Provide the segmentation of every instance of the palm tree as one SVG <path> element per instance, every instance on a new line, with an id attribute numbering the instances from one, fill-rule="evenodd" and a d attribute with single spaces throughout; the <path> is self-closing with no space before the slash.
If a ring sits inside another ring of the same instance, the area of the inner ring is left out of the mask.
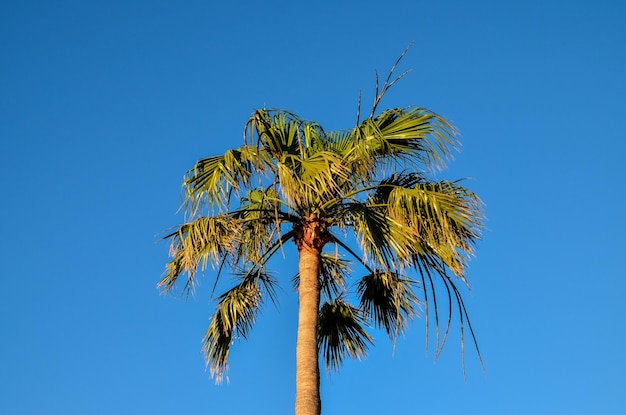
<path id="1" fill-rule="evenodd" d="M 348 131 L 325 131 L 322 126 L 285 111 L 261 109 L 254 112 L 244 128 L 244 144 L 221 155 L 200 159 L 184 178 L 186 222 L 168 234 L 172 257 L 158 286 L 168 293 L 182 275 L 187 293 L 194 292 L 198 275 L 209 265 L 218 268 L 217 279 L 224 269 L 231 269 L 238 283 L 217 298 L 217 307 L 203 339 L 203 351 L 212 376 L 219 381 L 227 369 L 230 347 L 234 340 L 246 338 L 265 299 L 276 300 L 276 281 L 267 267 L 269 261 L 291 240 L 299 252 L 298 272 L 293 282 L 300 296 L 296 354 L 296 415 L 317 414 L 321 412 L 319 358 L 330 369 L 337 369 L 345 357 L 362 358 L 373 341 L 366 328 L 382 327 L 394 342 L 420 307 L 424 308 L 428 337 L 429 309 L 433 309 L 437 336 L 437 355 L 445 342 L 452 317 L 449 311 L 443 336 L 439 337 L 439 316 L 435 284 L 439 281 L 445 288 L 451 310 L 454 302 L 460 316 L 462 341 L 467 314 L 457 283 L 465 282 L 466 265 L 482 227 L 481 203 L 476 195 L 456 181 L 434 181 L 428 175 L 442 166 L 457 144 L 455 130 L 445 119 L 426 109 L 417 107 L 388 109 L 377 114 L 377 106 L 387 90 L 406 73 L 392 80 L 397 61 L 381 89 L 377 88 L 371 114 Z M 346 284 L 350 277 L 358 278 L 353 285 Z"/>

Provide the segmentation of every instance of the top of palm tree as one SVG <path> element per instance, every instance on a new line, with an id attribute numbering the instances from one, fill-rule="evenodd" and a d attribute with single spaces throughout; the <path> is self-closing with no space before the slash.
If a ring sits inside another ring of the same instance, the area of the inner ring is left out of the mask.
<path id="1" fill-rule="evenodd" d="M 420 305 L 424 307 L 428 335 L 429 310 L 434 310 L 438 355 L 445 342 L 452 320 L 452 304 L 457 306 L 463 343 L 465 322 L 476 342 L 458 286 L 458 280 L 466 284 L 467 259 L 472 255 L 482 227 L 481 202 L 476 195 L 456 181 L 434 181 L 428 177 L 433 170 L 440 169 L 458 145 L 455 128 L 438 114 L 421 107 L 393 108 L 378 112 L 378 106 L 385 94 L 406 72 L 394 78 L 394 73 L 405 49 L 380 89 L 376 78 L 376 94 L 370 116 L 360 120 L 360 98 L 356 126 L 344 131 L 325 131 L 321 125 L 284 110 L 261 109 L 254 112 L 246 124 L 243 145 L 219 155 L 200 159 L 184 178 L 184 206 L 187 221 L 167 235 L 171 242 L 171 259 L 158 286 L 170 292 L 181 275 L 186 275 L 185 290 L 193 293 L 198 273 L 210 265 L 219 271 L 230 269 L 237 278 L 237 284 L 218 298 L 217 310 L 205 335 L 204 350 L 213 373 L 219 375 L 226 368 L 229 348 L 234 339 L 246 336 L 265 297 L 273 299 L 276 282 L 267 268 L 268 261 L 289 240 L 321 250 L 328 244 L 336 254 L 323 253 L 320 281 L 327 301 L 320 309 L 320 350 L 329 368 L 337 367 L 345 356 L 360 357 L 372 340 L 364 328 L 374 325 L 383 328 L 393 340 L 401 333 Z M 437 280 L 447 297 L 449 308 L 444 331 L 440 336 L 440 313 Z M 361 266 L 357 270 L 339 251 Z M 345 282 L 351 277 L 359 278 L 352 287 Z M 311 229 L 315 229 L 315 237 L 307 238 Z"/>

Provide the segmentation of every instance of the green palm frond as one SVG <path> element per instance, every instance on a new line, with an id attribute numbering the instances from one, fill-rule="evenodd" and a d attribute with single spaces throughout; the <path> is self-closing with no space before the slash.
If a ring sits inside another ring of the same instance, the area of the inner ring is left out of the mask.
<path id="1" fill-rule="evenodd" d="M 326 134 L 326 149 L 340 156 L 345 160 L 352 151 L 355 144 L 355 140 L 352 131 L 331 131 Z"/>
<path id="2" fill-rule="evenodd" d="M 319 349 L 328 370 L 339 368 L 346 355 L 352 358 L 360 359 L 365 356 L 369 344 L 373 344 L 373 340 L 365 330 L 364 326 L 365 322 L 361 311 L 357 308 L 352 306 L 339 297 L 333 301 L 323 304 L 319 314 L 318 337 Z"/>
<path id="3" fill-rule="evenodd" d="M 240 238 L 240 244 L 237 250 L 237 262 L 244 261 L 254 261 L 263 256 L 269 246 L 273 246 L 281 237 L 281 225 L 285 222 L 289 222 L 293 219 L 282 210 L 282 200 L 276 197 L 274 190 L 270 188 L 266 190 L 260 190 L 256 189 L 250 190 L 242 200 L 238 209 L 236 209 L 231 215 L 242 222 Z"/>
<path id="4" fill-rule="evenodd" d="M 319 193 L 324 193 L 331 192 L 337 189 L 336 181 L 347 180 L 348 176 L 344 170 L 341 158 L 332 152 L 328 151 L 319 151 L 300 161 L 299 166 L 299 177 L 304 185 Z"/>
<path id="5" fill-rule="evenodd" d="M 275 189 L 281 196 L 285 203 L 304 215 L 311 214 L 320 202 L 335 198 L 339 195 L 342 184 L 352 179 L 349 169 L 345 165 L 344 155 L 331 145 L 333 141 L 317 123 L 303 120 L 291 113 L 272 110 L 257 110 L 249 123 L 258 136 L 258 146 L 270 155 L 273 160 L 272 172 L 275 176 Z"/>
<path id="6" fill-rule="evenodd" d="M 235 340 L 247 338 L 249 332 L 254 324 L 256 316 L 263 302 L 263 292 L 275 299 L 274 281 L 268 274 L 261 270 L 257 270 L 253 272 L 245 274 L 239 285 L 232 288 L 218 298 L 217 310 L 215 312 L 204 336 L 202 349 L 212 377 L 220 382 L 228 367 L 228 358 L 231 346 Z"/>
<path id="7" fill-rule="evenodd" d="M 298 117 L 291 113 L 283 111 L 256 110 L 249 122 L 253 130 L 257 134 L 259 147 L 267 149 L 270 155 L 277 161 L 283 154 L 302 155 L 301 148 L 299 141 L 299 128 L 302 121 Z"/>
<path id="8" fill-rule="evenodd" d="M 344 204 L 343 220 L 339 226 L 346 226 L 352 228 L 363 251 L 365 258 L 373 262 L 375 267 L 393 270 L 399 270 L 404 268 L 410 259 L 414 248 L 416 235 L 414 230 L 391 217 L 387 213 L 386 205 L 376 205 L 368 201 L 364 203 L 357 202 Z"/>
<path id="9" fill-rule="evenodd" d="M 166 292 L 171 291 L 180 275 L 184 273 L 188 274 L 185 291 L 192 292 L 196 284 L 196 272 L 199 268 L 203 272 L 209 263 L 217 267 L 223 259 L 236 255 L 237 247 L 241 241 L 239 237 L 243 230 L 243 223 L 227 215 L 219 215 L 212 217 L 199 217 L 192 221 L 181 225 L 176 231 L 166 235 L 164 239 L 171 239 L 170 252 L 172 259 L 167 265 L 165 272 L 158 284 L 159 288 Z"/>
<path id="10" fill-rule="evenodd" d="M 241 200 L 240 207 L 235 211 L 242 212 L 246 218 L 252 217 L 257 218 L 261 218 L 264 216 L 264 212 L 269 211 L 273 212 L 277 209 L 280 209 L 281 201 L 275 191 L 271 189 L 250 189 L 247 193 Z"/>
<path id="11" fill-rule="evenodd" d="M 347 156 L 346 162 L 354 166 L 356 174 L 361 177 L 368 177 L 378 169 L 372 169 L 372 165 L 379 167 L 396 167 L 399 161 L 411 163 L 412 167 L 434 170 L 445 167 L 445 161 L 451 156 L 451 151 L 457 149 L 458 143 L 455 137 L 457 133 L 453 126 L 440 116 L 424 108 L 413 108 L 407 110 L 396 108 L 388 110 L 373 118 L 369 118 L 353 129 L 350 135 L 354 144 Z"/>
<path id="12" fill-rule="evenodd" d="M 473 254 L 473 247 L 480 234 L 482 218 L 481 202 L 473 193 L 455 183 L 447 182 L 419 183 L 412 188 L 395 187 L 389 194 L 388 203 L 388 213 L 390 217 L 417 232 L 417 236 L 415 254 L 434 253 L 456 275 L 463 278 L 467 260 L 467 256 Z"/>
<path id="13" fill-rule="evenodd" d="M 258 147 L 268 149 L 277 161 L 285 154 L 296 155 L 304 159 L 324 149 L 326 141 L 326 134 L 323 129 L 318 123 L 302 119 L 289 111 L 279 110 L 268 110 L 264 109 L 255 111 L 248 124 L 253 133 L 258 136 Z"/>
<path id="14" fill-rule="evenodd" d="M 371 203 L 375 205 L 387 205 L 389 202 L 389 196 L 394 189 L 398 187 L 403 188 L 412 188 L 421 183 L 425 182 L 426 180 L 423 175 L 417 172 L 395 172 L 389 177 L 382 179 L 375 188 L 375 192 L 371 196 Z"/>
<path id="15" fill-rule="evenodd" d="M 421 303 L 412 289 L 415 282 L 396 273 L 390 272 L 376 271 L 361 278 L 357 285 L 357 292 L 360 298 L 359 308 L 364 312 L 365 316 L 377 326 L 385 329 L 390 338 L 395 339 L 398 334 L 402 335 L 407 324 L 417 313 L 416 307 Z"/>
<path id="16" fill-rule="evenodd" d="M 267 152 L 254 146 L 244 146 L 234 150 L 228 150 L 224 155 L 205 158 L 198 161 L 193 169 L 189 170 L 185 176 L 183 185 L 185 192 L 184 204 L 191 216 L 195 215 L 203 204 L 207 204 L 221 211 L 228 206 L 230 195 L 233 190 L 238 190 L 250 184 L 250 180 L 254 174 L 263 174 L 271 165 L 271 161 Z"/>

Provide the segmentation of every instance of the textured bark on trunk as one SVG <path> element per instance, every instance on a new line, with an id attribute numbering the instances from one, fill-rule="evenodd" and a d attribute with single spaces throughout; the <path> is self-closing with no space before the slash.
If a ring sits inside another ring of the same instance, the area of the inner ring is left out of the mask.
<path id="1" fill-rule="evenodd" d="M 318 359 L 317 331 L 320 296 L 319 274 L 320 268 L 320 255 L 321 249 L 305 245 L 299 246 L 299 274 L 300 278 L 299 289 L 299 313 L 296 352 L 296 392 L 295 415 L 321 415 L 321 402 L 319 388 L 320 377 Z"/>

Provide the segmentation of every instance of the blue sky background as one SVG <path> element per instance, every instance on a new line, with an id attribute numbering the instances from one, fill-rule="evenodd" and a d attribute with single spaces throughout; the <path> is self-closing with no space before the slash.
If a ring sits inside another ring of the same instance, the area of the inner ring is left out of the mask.
<path id="1" fill-rule="evenodd" d="M 210 273 L 195 299 L 159 295 L 155 287 L 167 259 L 167 243 L 157 243 L 160 232 L 177 223 L 182 174 L 198 159 L 240 145 L 244 122 L 256 107 L 286 108 L 335 130 L 352 127 L 360 89 L 366 106 L 372 101 L 375 69 L 385 75 L 403 48 L 416 41 L 400 68 L 414 71 L 390 91 L 381 107 L 423 105 L 447 117 L 462 131 L 463 150 L 441 177 L 471 177 L 467 184 L 485 200 L 488 227 L 469 272 L 472 290 L 465 296 L 486 365 L 485 376 L 471 347 L 466 347 L 467 381 L 463 379 L 458 333 L 454 332 L 439 360 L 424 351 L 424 320 L 417 320 L 394 351 L 382 333 L 374 333 L 377 343 L 363 362 L 348 362 L 340 373 L 322 377 L 324 414 L 555 414 L 621 414 L 626 412 L 624 343 L 626 339 L 624 242 L 626 70 L 626 3 L 619 1 L 403 1 L 229 2 L 107 1 L 30 1 L 0 2 L 0 156 L 2 288 L 0 292 L 0 414 L 287 414 L 293 412 L 296 297 L 289 283 L 297 263 L 292 254 L 276 271 L 283 282 L 280 308 L 266 307 L 249 341 L 233 346 L 228 384 L 215 386 L 203 366 L 199 343 L 212 311 Z"/>

